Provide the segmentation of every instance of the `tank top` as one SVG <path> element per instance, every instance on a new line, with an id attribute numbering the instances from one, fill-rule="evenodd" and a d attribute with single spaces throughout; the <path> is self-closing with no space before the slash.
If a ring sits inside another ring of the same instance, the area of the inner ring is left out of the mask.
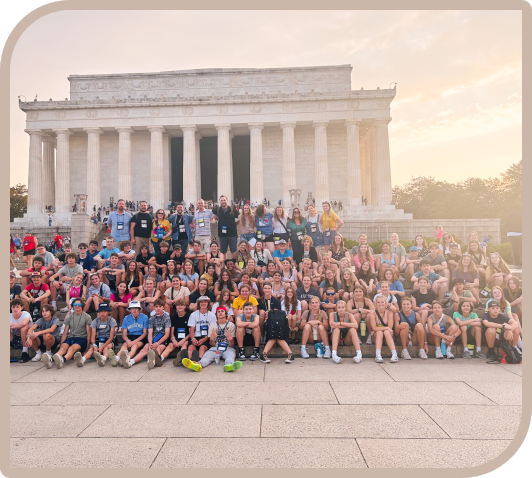
<path id="1" fill-rule="evenodd" d="M 377 326 L 382 325 L 387 326 L 388 324 L 388 320 L 386 312 L 385 314 L 385 318 L 383 319 L 380 314 L 376 309 L 375 312 L 377 316 L 377 322 L 376 324 Z"/>
<path id="2" fill-rule="evenodd" d="M 406 322 L 410 324 L 408 325 L 415 324 L 416 322 L 416 318 L 415 311 L 411 311 L 410 315 L 409 316 L 405 316 L 404 312 L 402 311 L 399 312 L 400 319 L 400 323 Z"/>
<path id="3" fill-rule="evenodd" d="M 140 285 L 139 280 L 134 278 L 136 277 L 134 276 L 133 275 L 129 281 L 128 285 L 128 289 L 134 288 L 138 288 Z"/>
<path id="4" fill-rule="evenodd" d="M 392 258 L 390 260 L 386 260 L 383 253 L 381 253 L 380 256 L 381 260 L 381 264 L 387 263 L 387 264 L 391 265 L 395 265 L 395 263 L 393 255 L 392 254 Z"/>
<path id="5" fill-rule="evenodd" d="M 364 298 L 363 303 L 363 307 L 361 308 L 368 310 L 370 310 L 366 303 L 366 301 Z M 355 300 L 353 300 L 353 304 L 355 308 L 359 308 Z"/>
<path id="6" fill-rule="evenodd" d="M 335 312 L 335 323 L 340 322 L 341 322 L 340 320 L 337 312 Z M 349 322 L 348 318 L 348 314 L 346 313 L 345 321 L 348 322 Z"/>
<path id="7" fill-rule="evenodd" d="M 73 286 L 70 287 L 70 297 L 73 298 L 77 298 L 81 297 L 81 287 L 82 287 L 81 285 L 77 287 Z"/>

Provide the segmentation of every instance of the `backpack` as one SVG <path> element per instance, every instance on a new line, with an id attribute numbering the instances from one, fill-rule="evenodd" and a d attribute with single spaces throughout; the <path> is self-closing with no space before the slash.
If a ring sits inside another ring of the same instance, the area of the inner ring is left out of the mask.
<path id="1" fill-rule="evenodd" d="M 277 310 L 270 310 L 268 314 L 268 318 L 265 325 L 267 340 L 286 340 L 289 334 L 288 322 L 285 311 Z"/>
<path id="2" fill-rule="evenodd" d="M 510 364 L 518 364 L 522 362 L 521 357 L 514 347 L 513 347 L 506 341 L 502 341 L 500 347 L 503 353 L 503 359 L 499 362 Z"/>

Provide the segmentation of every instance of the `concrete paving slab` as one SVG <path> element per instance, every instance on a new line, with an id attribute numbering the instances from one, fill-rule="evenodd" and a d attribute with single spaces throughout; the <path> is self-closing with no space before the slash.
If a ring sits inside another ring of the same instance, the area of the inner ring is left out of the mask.
<path id="1" fill-rule="evenodd" d="M 12 468 L 48 468 L 52 466 L 56 468 L 149 468 L 164 442 L 165 438 L 119 438 L 111 440 L 100 438 L 48 438 L 44 444 L 47 450 L 54 450 L 51 456 L 49 452 L 43 453 L 43 440 L 34 438 L 16 438 L 11 440 L 10 464 Z"/>
<path id="2" fill-rule="evenodd" d="M 189 449 L 183 446 L 183 440 L 170 438 L 166 442 L 157 457 L 152 468 L 174 468 L 178 463 L 180 468 L 367 468 L 355 440 L 351 439 L 342 439 L 334 440 L 334 446 L 328 447 L 325 451 L 323 439 L 307 438 L 249 438 L 244 441 L 237 438 L 222 439 L 218 438 L 202 438 L 194 440 L 194 446 L 203 453 L 191 453 Z M 242 450 L 241 454 L 235 452 L 235 450 Z M 317 454 L 311 450 L 318 450 Z"/>
<path id="3" fill-rule="evenodd" d="M 502 368 L 497 365 L 491 365 L 477 359 L 433 360 L 429 359 L 424 361 L 419 360 L 407 362 L 403 361 L 398 364 L 382 364 L 382 368 L 396 381 L 454 382 L 460 381 L 464 382 L 473 381 L 516 382 L 521 381 L 521 377 Z"/>
<path id="4" fill-rule="evenodd" d="M 223 367 L 217 366 L 213 364 L 205 368 L 200 372 L 195 372 L 181 366 L 175 367 L 169 360 L 169 363 L 164 363 L 163 367 L 157 367 L 151 370 L 147 374 L 142 377 L 141 381 L 151 382 L 149 381 L 165 382 L 170 381 L 181 382 L 185 381 L 196 382 L 200 381 L 205 382 L 262 382 L 264 378 L 264 363 L 257 361 L 254 362 L 248 361 L 243 362 L 243 366 L 236 372 L 227 373 L 223 371 Z M 145 366 L 145 364 L 140 364 L 133 367 L 130 370 L 140 366 Z"/>
<path id="5" fill-rule="evenodd" d="M 39 405 L 62 390 L 70 385 L 69 383 L 10 383 L 10 405 Z M 61 402 L 57 402 L 57 404 L 62 404 Z"/>
<path id="6" fill-rule="evenodd" d="M 30 408 L 26 406 L 10 406 L 10 434 L 11 438 L 26 437 L 75 437 L 78 435 L 108 407 L 106 406 L 88 406 L 67 405 L 63 406 L 38 406 Z"/>
<path id="7" fill-rule="evenodd" d="M 37 371 L 43 367 L 43 364 L 39 362 L 35 363 L 33 362 L 29 362 L 24 364 L 16 363 L 10 363 L 10 382 L 14 382 L 18 380 L 23 377 L 33 373 Z"/>
<path id="8" fill-rule="evenodd" d="M 365 438 L 357 440 L 369 468 L 468 468 L 484 464 L 500 455 L 510 444 L 512 440 L 464 440 L 404 439 L 400 440 L 386 439 L 372 439 Z"/>
<path id="9" fill-rule="evenodd" d="M 377 364 L 372 360 L 363 360 L 361 364 L 356 364 L 350 359 L 346 359 L 338 365 L 329 360 L 311 359 L 306 360 L 302 359 L 296 361 L 290 364 L 285 363 L 283 359 L 272 359 L 271 363 L 265 365 L 265 382 L 322 382 L 333 381 L 338 382 L 342 381 L 349 382 L 375 381 L 381 382 L 394 380 Z"/>
<path id="10" fill-rule="evenodd" d="M 392 405 L 425 404 L 468 404 L 497 405 L 462 382 L 388 382 L 384 383 L 370 382 L 362 382 L 355 384 L 347 382 L 332 382 L 331 385 L 340 404 L 385 404 Z"/>
<path id="11" fill-rule="evenodd" d="M 428 414 L 451 438 L 464 439 L 504 439 L 513 440 L 521 421 L 521 406 L 492 406 L 470 405 L 420 405 Z"/>
<path id="12" fill-rule="evenodd" d="M 19 382 L 110 382 L 114 383 L 119 382 L 135 382 L 148 372 L 146 363 L 143 363 L 126 370 L 121 367 L 113 367 L 107 363 L 105 367 L 99 367 L 96 362 L 91 360 L 83 367 L 77 367 L 73 360 L 67 362 L 62 369 L 57 369 L 54 363 L 51 369 L 43 367 L 31 375 L 27 375 L 21 378 Z"/>
<path id="13" fill-rule="evenodd" d="M 522 376 L 522 364 L 499 364 L 498 367 L 502 368 L 517 375 Z"/>
<path id="14" fill-rule="evenodd" d="M 302 382 L 291 383 L 287 382 L 274 383 L 258 382 L 236 383 L 205 383 L 201 382 L 193 395 L 190 404 L 232 404 L 236 405 L 247 404 L 338 404 L 334 393 L 328 382 L 310 384 Z"/>
<path id="15" fill-rule="evenodd" d="M 326 405 L 320 406 L 298 405 L 263 405 L 261 437 L 303 437 L 344 438 L 367 437 L 390 438 L 447 438 L 446 434 L 417 406 L 404 405 L 400 406 L 380 405 Z"/>
<path id="16" fill-rule="evenodd" d="M 158 382 L 124 382 L 120 383 L 97 383 L 97 393 L 92 393 L 85 383 L 75 383 L 45 402 L 44 405 L 48 405 L 68 403 L 75 403 L 81 405 L 110 405 L 124 403 L 129 405 L 156 404 L 187 404 L 199 382 L 170 383 Z"/>
<path id="17" fill-rule="evenodd" d="M 468 382 L 466 383 L 499 405 L 522 405 L 522 383 L 518 382 L 492 383 L 494 382 Z"/>
<path id="18" fill-rule="evenodd" d="M 240 405 L 237 410 L 231 405 L 189 405 L 185 407 L 178 405 L 160 405 L 152 407 L 137 407 L 133 416 L 129 405 L 113 405 L 87 428 L 80 436 L 85 437 L 230 437 L 260 437 L 261 406 L 253 405 Z"/>

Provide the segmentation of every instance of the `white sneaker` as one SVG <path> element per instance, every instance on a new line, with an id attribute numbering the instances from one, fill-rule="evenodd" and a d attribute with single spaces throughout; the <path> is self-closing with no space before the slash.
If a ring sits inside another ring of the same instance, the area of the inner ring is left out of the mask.
<path id="1" fill-rule="evenodd" d="M 53 357 L 52 357 L 57 366 L 57 368 L 62 368 L 64 364 L 64 360 L 63 357 L 58 355 L 59 354 L 54 354 Z"/>
<path id="2" fill-rule="evenodd" d="M 42 361 L 44 365 L 47 369 L 50 369 L 52 366 L 52 362 L 51 358 L 49 354 L 45 353 L 44 355 L 43 353 Z"/>
<path id="3" fill-rule="evenodd" d="M 340 356 L 334 355 L 336 356 L 332 356 L 332 359 L 334 363 L 341 363 L 342 360 Z"/>
<path id="4" fill-rule="evenodd" d="M 356 363 L 361 363 L 362 359 L 362 356 L 360 355 L 356 355 L 353 357 L 353 361 Z"/>
<path id="5" fill-rule="evenodd" d="M 131 367 L 129 354 L 128 353 L 126 350 L 122 350 L 119 355 L 120 359 L 120 363 L 123 367 L 123 368 L 127 369 Z"/>
<path id="6" fill-rule="evenodd" d="M 308 359 L 309 357 L 309 355 L 306 349 L 306 348 L 301 347 L 300 354 L 303 359 Z"/>
<path id="7" fill-rule="evenodd" d="M 37 362 L 42 360 L 42 353 L 39 353 L 35 355 L 31 360 L 33 362 Z"/>
<path id="8" fill-rule="evenodd" d="M 407 360 L 411 360 L 411 357 L 407 349 L 405 347 L 401 352 L 401 358 Z"/>
<path id="9" fill-rule="evenodd" d="M 94 356 L 97 362 L 100 367 L 104 367 L 105 363 L 104 359 L 103 361 L 103 356 L 98 352 L 94 352 Z"/>
<path id="10" fill-rule="evenodd" d="M 441 351 L 441 349 L 436 348 L 435 353 L 435 358 L 438 359 L 443 359 L 443 355 Z"/>
<path id="11" fill-rule="evenodd" d="M 156 353 L 153 348 L 148 351 L 147 359 L 148 357 L 147 361 L 148 369 L 153 369 L 155 366 L 155 357 Z"/>
<path id="12" fill-rule="evenodd" d="M 366 340 L 366 344 L 368 345 L 372 345 L 373 343 L 371 337 L 371 335 L 368 335 L 368 339 Z"/>
<path id="13" fill-rule="evenodd" d="M 399 359 L 397 354 L 394 355 L 393 354 L 390 360 L 391 363 L 397 363 Z"/>
<path id="14" fill-rule="evenodd" d="M 379 354 L 380 355 L 376 355 L 375 360 L 375 362 L 380 363 L 384 362 L 383 361 L 383 359 L 381 355 Z"/>
<path id="15" fill-rule="evenodd" d="M 75 353 L 73 358 L 75 362 L 78 367 L 83 367 L 84 363 L 82 360 L 82 356 L 80 352 L 79 351 Z"/>
<path id="16" fill-rule="evenodd" d="M 447 348 L 447 350 L 446 355 L 447 359 L 454 359 L 455 357 L 450 348 L 451 347 Z"/>
<path id="17" fill-rule="evenodd" d="M 331 358 L 331 351 L 330 349 L 326 349 L 324 353 L 323 359 L 327 359 Z"/>
<path id="18" fill-rule="evenodd" d="M 62 308 L 61 307 L 60 312 L 64 313 L 68 312 L 69 309 L 68 306 Z"/>
<path id="19" fill-rule="evenodd" d="M 418 355 L 420 359 L 428 359 L 428 357 L 424 349 L 420 347 Z"/>

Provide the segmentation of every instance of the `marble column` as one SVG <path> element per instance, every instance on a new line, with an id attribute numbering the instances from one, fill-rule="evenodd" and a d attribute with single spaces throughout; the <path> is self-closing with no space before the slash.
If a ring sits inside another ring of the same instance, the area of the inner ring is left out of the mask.
<path id="1" fill-rule="evenodd" d="M 132 150 L 131 141 L 131 135 L 134 130 L 130 127 L 117 127 L 116 130 L 119 134 L 118 172 L 118 199 L 123 199 L 127 201 L 133 199 L 132 182 L 132 163 L 131 154 Z M 99 200 L 95 202 L 99 205 Z M 89 203 L 91 201 L 89 195 Z"/>
<path id="2" fill-rule="evenodd" d="M 264 198 L 264 180 L 263 157 L 262 131 L 264 126 L 263 123 L 247 123 L 250 130 L 250 199 L 251 203 L 256 202 L 261 205 Z"/>
<path id="3" fill-rule="evenodd" d="M 362 179 L 362 183 L 363 187 L 362 194 L 367 200 L 367 205 L 371 205 L 371 181 L 370 148 L 370 144 L 369 131 L 361 138 L 361 142 L 362 150 L 361 148 Z"/>
<path id="4" fill-rule="evenodd" d="M 84 131 L 88 134 L 87 161 L 87 199 L 86 210 L 89 215 L 93 214 L 93 207 L 96 206 L 96 210 L 101 202 L 101 180 L 100 135 L 104 132 L 99 128 L 84 128 Z M 120 150 L 119 152 L 119 192 L 120 190 Z M 116 200 L 121 199 L 128 199 L 120 195 Z"/>
<path id="5" fill-rule="evenodd" d="M 73 196 L 71 196 L 70 177 L 69 137 L 73 134 L 69 129 L 55 129 L 53 130 L 57 135 L 56 168 L 55 208 L 56 213 L 68 213 L 72 212 L 72 206 L 74 202 Z"/>
<path id="6" fill-rule="evenodd" d="M 369 130 L 369 156 L 371 183 L 371 204 L 368 200 L 368 204 L 374 205 L 378 205 L 378 181 L 379 181 L 377 164 L 376 141 L 376 131 L 375 126 L 371 126 Z"/>
<path id="7" fill-rule="evenodd" d="M 182 125 L 180 127 L 183 132 L 183 199 L 187 207 L 191 203 L 196 205 L 197 199 L 197 163 L 196 142 L 195 133 L 197 129 L 195 125 Z"/>
<path id="8" fill-rule="evenodd" d="M 328 168 L 327 145 L 327 129 L 328 121 L 314 121 L 313 125 L 315 129 L 315 190 L 314 195 L 317 209 L 321 210 L 322 203 L 329 200 L 329 177 Z"/>
<path id="9" fill-rule="evenodd" d="M 231 199 L 235 199 L 234 190 L 234 171 L 233 162 L 232 147 L 232 143 L 234 136 L 234 135 L 233 131 L 229 131 L 229 143 L 230 171 L 230 188 L 228 197 L 229 201 L 229 205 L 231 203 Z"/>
<path id="10" fill-rule="evenodd" d="M 195 136 L 196 163 L 196 167 L 197 195 L 198 199 L 202 198 L 201 179 L 201 168 L 200 145 L 200 141 L 202 137 L 200 133 L 196 131 Z"/>
<path id="11" fill-rule="evenodd" d="M 361 206 L 362 185 L 361 176 L 361 167 L 359 143 L 360 135 L 359 131 L 360 119 L 349 119 L 345 121 L 347 129 L 347 183 L 348 203 L 349 207 Z"/>
<path id="12" fill-rule="evenodd" d="M 29 151 L 28 189 L 27 206 L 27 214 L 39 214 L 44 212 L 43 197 L 43 189 L 42 185 L 43 175 L 42 148 L 42 138 L 43 132 L 38 129 L 26 129 L 25 131 L 29 134 L 30 138 Z"/>
<path id="13" fill-rule="evenodd" d="M 221 195 L 226 195 L 230 203 L 231 199 L 233 199 L 230 194 L 232 187 L 233 178 L 232 177 L 231 157 L 230 132 L 231 124 L 214 124 L 218 132 L 218 141 L 217 145 L 218 155 L 218 167 L 217 192 L 216 203 Z"/>
<path id="14" fill-rule="evenodd" d="M 392 201 L 391 167 L 390 160 L 388 125 L 392 118 L 380 118 L 375 120 L 376 130 L 376 155 L 377 163 L 378 185 L 378 206 L 389 206 Z"/>
<path id="15" fill-rule="evenodd" d="M 55 207 L 55 138 L 48 135 L 43 135 L 42 139 L 43 143 L 43 177 L 42 182 L 43 196 L 43 200 L 42 200 L 44 207 L 49 206 Z"/>
<path id="16" fill-rule="evenodd" d="M 295 151 L 295 141 L 294 137 L 295 133 L 296 122 L 281 122 L 280 125 L 283 132 L 283 155 L 282 178 L 282 192 L 283 206 L 287 209 L 291 207 L 291 199 L 289 190 L 296 188 L 296 174 Z"/>
<path id="17" fill-rule="evenodd" d="M 167 204 L 165 204 L 164 189 L 164 178 L 163 155 L 163 133 L 165 130 L 163 126 L 147 126 L 151 134 L 151 170 L 150 203 L 154 211 L 161 208 L 166 210 Z"/>

